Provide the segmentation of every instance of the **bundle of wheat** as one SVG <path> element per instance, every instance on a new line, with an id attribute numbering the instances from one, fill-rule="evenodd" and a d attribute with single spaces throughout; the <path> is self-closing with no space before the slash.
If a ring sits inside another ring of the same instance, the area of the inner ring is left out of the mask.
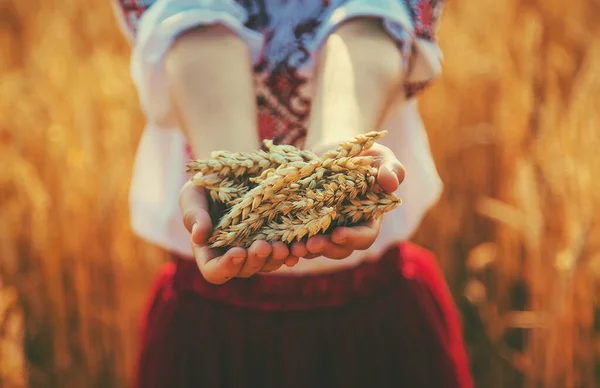
<path id="1" fill-rule="evenodd" d="M 360 154 L 372 147 L 375 141 L 386 135 L 386 131 L 374 131 L 355 137 L 352 141 L 341 143 L 337 149 L 326 153 L 320 157 L 314 153 L 288 145 L 276 145 L 271 141 L 263 141 L 266 151 L 258 150 L 248 153 L 213 152 L 210 160 L 196 160 L 188 164 L 188 172 L 195 173 L 192 179 L 193 183 L 206 189 L 212 200 L 225 206 L 226 210 L 209 240 L 212 248 L 238 246 L 247 247 L 256 240 L 292 242 L 321 233 L 325 233 L 335 226 L 350 225 L 381 217 L 385 213 L 395 209 L 402 201 L 394 194 L 389 194 L 375 188 L 377 169 L 372 165 L 376 158 Z"/>

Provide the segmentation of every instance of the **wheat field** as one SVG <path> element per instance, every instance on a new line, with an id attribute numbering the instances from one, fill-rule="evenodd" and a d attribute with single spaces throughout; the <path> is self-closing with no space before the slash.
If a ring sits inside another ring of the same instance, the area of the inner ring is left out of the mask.
<path id="1" fill-rule="evenodd" d="M 600 183 L 597 175 L 600 170 L 600 71 L 600 27 L 596 20 L 600 7 L 598 0 L 480 0 L 449 0 L 440 29 L 440 41 L 445 53 L 444 76 L 424 95 L 420 106 L 429 132 L 436 161 L 446 187 L 442 199 L 425 220 L 414 240 L 436 252 L 461 310 L 474 371 L 479 387 L 594 387 L 600 380 L 600 316 L 598 308 L 600 261 Z M 166 255 L 133 236 L 128 223 L 127 194 L 133 156 L 144 122 L 129 75 L 129 46 L 118 30 L 109 1 L 98 2 L 19 0 L 4 0 L 0 4 L 0 107 L 0 387 L 126 387 L 133 366 L 139 314 L 150 280 Z"/>

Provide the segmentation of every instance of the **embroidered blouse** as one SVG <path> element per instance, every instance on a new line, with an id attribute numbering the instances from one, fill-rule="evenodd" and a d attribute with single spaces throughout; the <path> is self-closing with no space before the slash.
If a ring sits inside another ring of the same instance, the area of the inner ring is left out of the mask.
<path id="1" fill-rule="evenodd" d="M 370 249 L 353 253 L 348 259 L 337 261 L 320 258 L 300 262 L 295 268 L 276 271 L 296 274 L 330 271 L 356 265 L 364 260 L 375 259 L 392 244 L 408 239 L 418 226 L 425 213 L 438 199 L 443 187 L 431 156 L 427 135 L 417 109 L 417 96 L 441 71 L 441 52 L 435 40 L 435 33 L 442 2 L 438 0 L 112 0 L 124 33 L 132 43 L 131 73 L 144 111 L 148 120 L 139 145 L 130 192 L 131 226 L 139 236 L 179 255 L 191 257 L 189 234 L 184 228 L 178 207 L 178 192 L 188 178 L 184 171 L 185 165 L 192 156 L 183 134 L 178 128 L 166 88 L 163 59 L 174 39 L 185 30 L 201 25 L 220 23 L 235 31 L 247 45 L 252 56 L 260 138 L 301 147 L 305 138 L 311 105 L 315 55 L 330 33 L 341 23 L 350 18 L 361 17 L 380 18 L 402 54 L 406 81 L 403 85 L 408 100 L 399 106 L 385 126 L 389 133 L 381 142 L 393 151 L 406 168 L 406 178 L 397 193 L 404 201 L 400 207 L 385 215 L 380 235 Z"/>

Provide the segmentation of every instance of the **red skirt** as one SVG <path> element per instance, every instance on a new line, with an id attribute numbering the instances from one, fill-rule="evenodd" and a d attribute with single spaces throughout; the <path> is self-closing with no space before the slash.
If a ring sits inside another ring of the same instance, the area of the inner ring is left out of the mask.
<path id="1" fill-rule="evenodd" d="M 139 388 L 192 388 L 233 387 L 237 388 L 354 387 L 468 388 L 473 386 L 462 337 L 459 317 L 442 275 L 431 253 L 412 244 L 403 244 L 389 250 L 380 261 L 332 274 L 295 277 L 287 276 L 257 276 L 246 279 L 235 279 L 223 285 L 212 285 L 203 280 L 194 262 L 178 259 L 165 265 L 156 281 L 144 319 L 139 362 L 135 386 Z"/>

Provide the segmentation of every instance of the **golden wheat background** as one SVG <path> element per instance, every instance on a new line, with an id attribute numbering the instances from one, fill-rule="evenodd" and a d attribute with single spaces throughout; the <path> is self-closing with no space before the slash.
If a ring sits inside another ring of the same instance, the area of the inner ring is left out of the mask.
<path id="1" fill-rule="evenodd" d="M 446 58 L 443 78 L 423 97 L 421 107 L 431 138 L 433 151 L 447 188 L 441 201 L 425 221 L 415 240 L 436 251 L 464 317 L 465 331 L 479 387 L 593 387 L 600 376 L 598 357 L 600 350 L 597 277 L 600 273 L 600 132 L 600 32 L 598 0 L 449 0 L 439 34 Z M 0 4 L 0 227 L 0 387 L 125 387 L 133 365 L 138 317 L 147 287 L 165 255 L 132 236 L 128 221 L 127 194 L 133 156 L 144 122 L 128 72 L 129 48 L 116 25 L 109 1 L 85 2 L 78 1 L 2 0 Z"/>

